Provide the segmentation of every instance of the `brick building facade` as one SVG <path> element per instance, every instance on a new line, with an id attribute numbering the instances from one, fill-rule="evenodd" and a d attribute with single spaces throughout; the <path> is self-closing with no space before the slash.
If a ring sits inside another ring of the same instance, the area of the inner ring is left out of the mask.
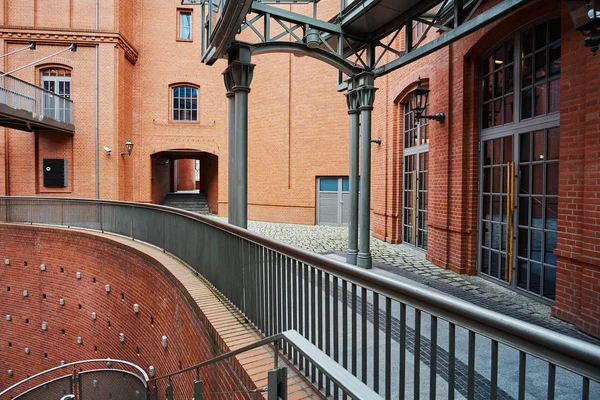
<path id="1" fill-rule="evenodd" d="M 583 45 L 583 38 L 573 27 L 563 0 L 536 0 L 494 23 L 402 69 L 377 79 L 372 134 L 383 142 L 372 147 L 372 228 L 374 236 L 392 243 L 407 243 L 440 267 L 463 273 L 480 275 L 553 304 L 553 313 L 591 334 L 600 336 L 600 156 L 600 64 Z M 15 73 L 17 77 L 40 84 L 42 70 L 59 67 L 71 72 L 76 132 L 72 136 L 53 132 L 24 133 L 5 129 L 0 141 L 0 195 L 93 197 L 160 203 L 167 193 L 178 188 L 173 179 L 184 177 L 188 189 L 193 158 L 200 161 L 200 189 L 206 193 L 211 211 L 225 216 L 227 207 L 227 105 L 222 75 L 225 61 L 210 67 L 200 64 L 199 10 L 178 0 L 141 2 L 123 0 L 101 1 L 98 10 L 92 2 L 30 0 L 0 5 L 3 54 L 36 40 L 38 49 L 2 59 L 6 71 L 35 60 L 75 41 L 80 49 Z M 324 222 L 319 215 L 321 184 L 329 179 L 342 190 L 348 171 L 348 119 L 344 96 L 335 90 L 336 70 L 313 59 L 286 54 L 257 55 L 249 109 L 249 219 L 311 224 Z M 445 123 L 414 124 L 408 100 L 418 78 L 431 90 L 428 112 L 445 112 Z M 49 190 L 41 184 L 41 159 L 66 158 L 71 167 L 67 188 Z M 339 2 L 322 1 L 319 18 L 327 19 L 338 12 Z M 440 32 L 420 28 L 414 33 L 433 40 Z M 135 144 L 131 156 L 120 155 L 128 138 Z M 514 220 L 509 224 L 507 198 L 514 198 Z M 312 12 L 306 5 L 281 6 L 302 13 Z M 484 1 L 479 13 L 499 2 Z M 401 36 L 393 45 L 402 51 L 405 42 Z M 195 110 L 175 105 L 197 103 Z M 180 160 L 178 173 L 174 172 L 174 160 Z M 113 149 L 110 155 L 102 150 L 103 145 Z"/>

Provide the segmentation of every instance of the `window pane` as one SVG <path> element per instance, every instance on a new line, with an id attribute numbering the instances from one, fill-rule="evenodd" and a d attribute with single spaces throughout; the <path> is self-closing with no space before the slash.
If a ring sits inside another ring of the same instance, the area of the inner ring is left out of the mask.
<path id="1" fill-rule="evenodd" d="M 531 205 L 532 211 L 531 226 L 537 228 L 543 228 L 542 219 L 542 215 L 543 206 L 542 208 L 543 197 L 531 197 Z"/>
<path id="2" fill-rule="evenodd" d="M 491 99 L 492 95 L 492 86 L 491 82 L 492 78 L 492 74 L 483 79 L 482 90 L 483 91 L 482 98 L 484 102 L 485 102 Z"/>
<path id="3" fill-rule="evenodd" d="M 543 296 L 553 300 L 555 299 L 555 292 L 556 272 L 556 268 L 549 266 L 544 266 L 544 287 Z"/>
<path id="4" fill-rule="evenodd" d="M 512 149 L 513 143 L 513 138 L 512 136 L 508 136 L 504 138 L 503 139 L 503 144 L 504 148 L 503 155 L 503 163 L 507 163 L 512 161 L 512 155 L 513 147 Z"/>
<path id="5" fill-rule="evenodd" d="M 523 260 L 519 260 L 518 271 L 517 269 L 518 274 L 517 283 L 518 286 L 524 289 L 527 289 L 527 265 L 528 265 L 527 261 Z"/>
<path id="6" fill-rule="evenodd" d="M 529 55 L 532 51 L 532 31 L 533 30 L 529 29 L 528 30 L 523 32 L 521 36 L 521 48 L 524 55 Z"/>
<path id="7" fill-rule="evenodd" d="M 520 135 L 520 161 L 522 162 L 526 162 L 530 161 L 530 146 L 529 133 L 525 133 Z"/>
<path id="8" fill-rule="evenodd" d="M 529 174 L 530 168 L 528 165 L 524 165 L 520 167 L 520 194 L 529 194 L 529 193 L 530 187 L 529 189 L 530 176 Z"/>
<path id="9" fill-rule="evenodd" d="M 506 93 L 510 93 L 513 92 L 514 86 L 514 71 L 512 67 L 504 69 L 504 89 Z"/>
<path id="10" fill-rule="evenodd" d="M 534 132 L 533 137 L 533 157 L 532 161 L 538 161 L 544 159 L 545 130 L 541 130 Z"/>
<path id="11" fill-rule="evenodd" d="M 514 114 L 513 107 L 514 109 L 513 99 L 513 95 L 510 95 L 504 98 L 504 122 L 505 124 L 514 122 Z"/>
<path id="12" fill-rule="evenodd" d="M 338 192 L 338 178 L 320 178 L 320 191 Z"/>
<path id="13" fill-rule="evenodd" d="M 560 74 L 561 68 L 560 58 L 561 54 L 561 47 L 560 43 L 552 45 L 549 49 L 549 60 L 550 76 L 554 76 Z"/>
<path id="14" fill-rule="evenodd" d="M 542 164 L 536 164 L 538 165 L 533 165 L 532 172 L 532 190 L 533 194 L 542 194 L 543 192 L 543 169 L 544 165 Z"/>
<path id="15" fill-rule="evenodd" d="M 537 294 L 540 294 L 541 284 L 541 268 L 540 264 L 531 262 L 533 263 L 530 263 L 530 275 L 529 290 Z"/>
<path id="16" fill-rule="evenodd" d="M 524 88 L 531 85 L 532 83 L 532 57 L 528 57 L 522 60 L 522 69 L 521 67 L 522 75 L 522 80 L 521 84 L 523 88 Z"/>
<path id="17" fill-rule="evenodd" d="M 534 115 L 537 116 L 544 115 L 546 112 L 546 104 L 547 100 L 546 87 L 546 83 L 541 84 L 535 87 L 535 100 Z"/>
<path id="18" fill-rule="evenodd" d="M 506 60 L 505 60 L 507 64 L 512 63 L 514 60 L 514 44 L 513 40 L 509 40 L 506 44 Z"/>
<path id="19" fill-rule="evenodd" d="M 481 117 L 482 121 L 482 128 L 484 129 L 489 128 L 491 124 L 490 103 L 483 104 Z"/>
<path id="20" fill-rule="evenodd" d="M 547 25 L 548 24 L 544 23 L 537 26 L 536 25 L 535 32 L 535 45 L 536 43 L 535 49 L 537 50 L 542 48 L 546 46 L 547 40 L 547 35 L 546 31 Z"/>
<path id="21" fill-rule="evenodd" d="M 544 262 L 548 264 L 556 265 L 556 255 L 553 254 L 553 250 L 556 248 L 557 240 L 557 233 L 547 232 L 545 236 Z"/>
<path id="22" fill-rule="evenodd" d="M 503 72 L 504 71 L 500 70 L 494 73 L 494 98 L 496 98 L 503 95 L 503 85 L 504 81 Z"/>
<path id="23" fill-rule="evenodd" d="M 553 160 L 558 159 L 560 146 L 559 147 L 560 139 L 559 134 L 560 136 L 559 128 L 552 128 L 547 131 L 547 160 Z"/>
<path id="24" fill-rule="evenodd" d="M 532 114 L 532 89 L 522 90 L 521 107 L 521 117 L 522 119 L 526 119 L 531 118 Z"/>
<path id="25" fill-rule="evenodd" d="M 549 43 L 553 43 L 561 38 L 561 25 L 560 18 L 556 18 L 548 22 L 549 28 Z"/>
<path id="26" fill-rule="evenodd" d="M 547 163 L 546 190 L 546 195 L 558 195 L 558 163 Z"/>
<path id="27" fill-rule="evenodd" d="M 184 39 L 187 40 L 191 39 L 191 13 L 189 12 L 181 12 L 180 15 L 180 39 Z"/>
<path id="28" fill-rule="evenodd" d="M 544 51 L 537 53 L 535 57 L 535 81 L 538 82 L 545 79 L 547 74 L 546 71 L 546 53 L 547 52 Z"/>
<path id="29" fill-rule="evenodd" d="M 557 231 L 558 207 L 558 198 L 552 197 L 548 197 L 546 200 L 546 224 L 545 229 Z"/>
<path id="30" fill-rule="evenodd" d="M 527 258 L 528 250 L 528 242 L 529 230 L 520 228 L 522 229 L 519 229 L 518 250 L 518 256 Z"/>

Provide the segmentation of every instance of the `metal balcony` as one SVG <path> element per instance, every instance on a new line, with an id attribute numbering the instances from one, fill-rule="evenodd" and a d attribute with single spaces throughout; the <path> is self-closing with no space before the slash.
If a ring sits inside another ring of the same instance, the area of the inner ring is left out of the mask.
<path id="1" fill-rule="evenodd" d="M 17 78 L 10 76 L 1 76 L 0 81 L 0 125 L 8 128 L 30 132 L 37 131 L 58 131 L 72 134 L 75 130 L 72 113 L 73 102 L 69 99 Z"/>

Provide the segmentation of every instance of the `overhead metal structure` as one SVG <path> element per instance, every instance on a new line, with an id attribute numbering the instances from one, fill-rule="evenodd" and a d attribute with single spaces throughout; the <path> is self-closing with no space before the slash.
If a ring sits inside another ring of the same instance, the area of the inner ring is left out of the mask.
<path id="1" fill-rule="evenodd" d="M 318 59 L 338 69 L 338 91 L 346 91 L 350 123 L 350 206 L 349 247 L 347 254 L 347 262 L 366 268 L 371 266 L 370 243 L 370 174 L 371 116 L 376 88 L 374 84 L 376 79 L 436 51 L 523 6 L 531 0 L 505 0 L 492 5 L 481 0 L 340 0 L 340 12 L 326 20 L 319 18 L 319 0 L 183 0 L 182 4 L 197 4 L 201 6 L 201 19 L 202 31 L 201 60 L 210 66 L 219 59 L 227 58 L 230 63 L 224 74 L 229 106 L 229 222 L 246 228 L 247 204 L 247 101 L 254 66 L 250 61 L 252 54 L 286 52 Z M 413 42 L 413 27 L 416 22 L 426 25 L 425 33 Z M 358 205 L 359 125 L 361 132 L 360 211 Z M 290 11 L 280 6 L 291 4 L 304 4 L 303 13 Z M 436 38 L 425 42 L 426 34 L 432 29 L 436 31 Z M 397 46 L 397 40 L 404 37 L 403 46 Z M 361 224 L 358 238 L 358 220 Z"/>
<path id="2" fill-rule="evenodd" d="M 328 20 L 323 20 L 283 9 L 277 5 L 288 4 L 312 3 L 315 11 L 312 15 L 317 15 L 318 0 L 280 0 L 276 1 L 244 0 L 236 1 L 212 0 L 212 6 L 209 0 L 184 0 L 182 4 L 198 4 L 202 6 L 203 31 L 202 61 L 211 66 L 218 58 L 226 58 L 229 49 L 238 44 L 249 45 L 253 52 L 294 52 L 322 59 L 352 77 L 363 72 L 372 72 L 377 78 L 437 50 L 500 18 L 529 2 L 531 0 L 505 0 L 483 11 L 483 0 L 375 0 L 353 1 L 346 7 L 343 0 L 341 12 Z M 441 35 L 432 41 L 423 44 L 423 39 L 412 44 L 412 21 L 427 24 L 427 30 L 436 29 Z M 405 50 L 393 49 L 393 43 L 403 29 L 406 40 Z M 318 44 L 310 46 L 306 42 L 307 34 L 317 34 Z M 254 31 L 253 41 L 248 41 L 245 30 Z"/>

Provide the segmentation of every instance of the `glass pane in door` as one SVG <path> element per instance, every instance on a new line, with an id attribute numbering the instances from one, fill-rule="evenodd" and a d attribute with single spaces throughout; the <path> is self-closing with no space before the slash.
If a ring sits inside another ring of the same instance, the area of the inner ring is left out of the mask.
<path id="1" fill-rule="evenodd" d="M 555 299 L 556 263 L 556 257 L 554 253 L 557 241 L 558 201 L 558 177 L 559 127 L 520 134 L 519 141 L 520 149 L 519 178 L 520 182 L 518 195 L 519 199 L 518 240 L 519 246 L 518 257 L 517 286 L 529 292 L 551 300 Z"/>
<path id="2" fill-rule="evenodd" d="M 507 239 L 510 220 L 509 215 L 509 196 L 511 189 L 511 181 L 513 177 L 509 171 L 509 165 L 513 160 L 513 136 L 485 140 L 482 144 L 483 153 L 481 179 L 481 200 L 480 205 L 481 209 L 480 238 L 481 247 L 479 264 L 481 273 L 491 277 L 505 281 L 510 281 L 510 276 L 507 270 L 507 252 L 508 244 Z"/>

